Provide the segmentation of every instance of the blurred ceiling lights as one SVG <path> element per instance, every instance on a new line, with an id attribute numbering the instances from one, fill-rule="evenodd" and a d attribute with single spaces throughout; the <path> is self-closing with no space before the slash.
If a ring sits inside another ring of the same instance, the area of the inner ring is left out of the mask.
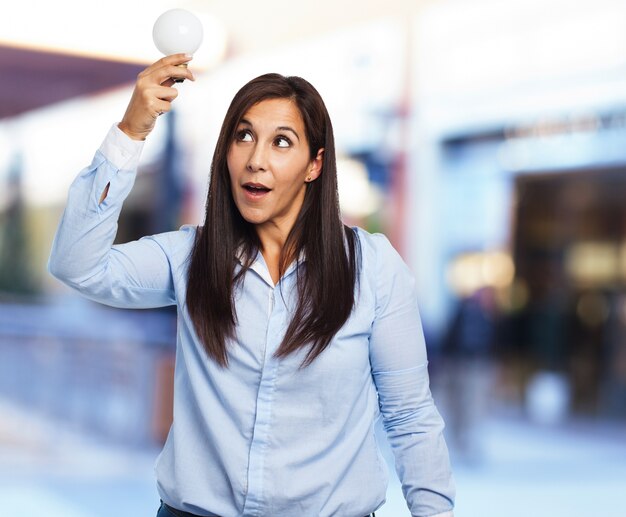
<path id="1" fill-rule="evenodd" d="M 454 293 L 461 297 L 467 297 L 479 290 L 486 287 L 501 289 L 507 288 L 512 284 L 515 274 L 515 268 L 510 254 L 499 250 L 463 253 L 454 258 L 447 267 L 446 277 L 448 284 Z"/>
<path id="2" fill-rule="evenodd" d="M 610 286 L 620 282 L 620 280 L 626 278 L 626 242 L 619 244 L 614 241 L 583 241 L 574 242 L 565 251 L 565 268 L 572 281 L 579 287 L 594 288 L 600 288 Z"/>
<path id="3" fill-rule="evenodd" d="M 338 189 L 342 213 L 350 217 L 357 218 L 366 217 L 373 214 L 381 208 L 382 199 L 382 195 L 379 189 L 369 181 L 366 168 L 363 163 L 353 159 L 345 158 L 337 159 Z"/>

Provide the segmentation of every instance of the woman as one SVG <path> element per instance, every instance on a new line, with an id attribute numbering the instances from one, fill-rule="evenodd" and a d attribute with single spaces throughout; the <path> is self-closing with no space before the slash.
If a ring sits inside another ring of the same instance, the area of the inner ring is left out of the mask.
<path id="1" fill-rule="evenodd" d="M 374 422 L 382 413 L 406 499 L 413 516 L 452 516 L 454 493 L 447 451 L 442 435 L 443 424 L 429 393 L 426 357 L 413 280 L 406 266 L 384 236 L 342 225 L 339 212 L 333 134 L 328 114 L 319 93 L 303 79 L 269 74 L 252 80 L 235 95 L 224 121 L 213 158 L 204 226 L 192 227 L 112 246 L 122 202 L 132 187 L 141 147 L 159 115 L 169 110 L 177 94 L 172 78 L 194 79 L 190 70 L 176 66 L 189 61 L 188 55 L 172 55 L 159 60 L 139 75 L 128 109 L 119 125 L 112 128 L 90 166 L 83 170 L 71 186 L 67 206 L 54 242 L 49 267 L 51 273 L 90 298 L 113 306 L 139 308 L 177 305 L 178 325 L 173 424 L 156 466 L 158 490 L 163 501 L 158 516 L 363 517 L 378 509 L 384 502 L 388 475 L 375 441 Z"/>

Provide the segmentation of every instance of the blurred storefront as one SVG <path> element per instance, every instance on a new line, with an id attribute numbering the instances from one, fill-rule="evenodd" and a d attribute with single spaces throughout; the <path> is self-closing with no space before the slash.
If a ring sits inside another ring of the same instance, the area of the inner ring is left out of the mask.
<path id="1" fill-rule="evenodd" d="M 412 162 L 418 172 L 411 182 L 414 227 L 407 232 L 413 264 L 423 290 L 425 319 L 432 327 L 435 342 L 457 354 L 467 353 L 468 336 L 482 332 L 485 337 L 472 351 L 498 361 L 502 369 L 493 373 L 488 395 L 524 409 L 527 415 L 541 422 L 557 422 L 571 415 L 626 417 L 626 393 L 624 296 L 626 289 L 626 215 L 622 201 L 626 183 L 626 60 L 622 51 L 626 42 L 621 20 L 626 19 L 626 2 L 614 0 L 570 2 L 440 2 L 424 13 L 416 27 L 417 69 Z M 458 324 L 468 306 L 473 309 L 473 326 Z M 485 303 L 485 291 L 493 301 Z M 480 322 L 490 333 L 478 329 Z"/>

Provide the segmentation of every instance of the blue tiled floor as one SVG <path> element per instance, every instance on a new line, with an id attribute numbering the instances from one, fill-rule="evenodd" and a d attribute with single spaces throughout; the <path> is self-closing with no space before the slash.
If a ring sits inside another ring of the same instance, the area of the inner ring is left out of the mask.
<path id="1" fill-rule="evenodd" d="M 625 517 L 626 513 L 620 506 L 620 500 L 626 492 L 626 426 L 622 424 L 604 424 L 582 423 L 554 428 L 541 428 L 518 421 L 500 418 L 488 421 L 483 428 L 483 455 L 470 463 L 455 461 L 455 473 L 458 489 L 456 517 Z M 0 400 L 0 516 L 5 517 L 138 517 L 155 515 L 158 501 L 152 469 L 158 450 L 154 448 L 141 450 L 124 448 L 57 425 Z M 392 476 L 387 502 L 377 513 L 377 517 L 409 517 L 396 477 Z M 112 510 L 119 501 L 124 502 L 124 509 Z M 453 460 L 458 457 L 452 450 Z"/>

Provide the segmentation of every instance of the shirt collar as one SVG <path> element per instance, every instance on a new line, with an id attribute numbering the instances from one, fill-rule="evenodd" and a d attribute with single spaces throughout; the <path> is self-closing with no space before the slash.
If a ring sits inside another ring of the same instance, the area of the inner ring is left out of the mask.
<path id="1" fill-rule="evenodd" d="M 244 245 L 239 245 L 235 252 L 235 256 L 241 265 L 243 265 L 244 253 Z M 298 265 L 306 260 L 306 254 L 304 250 L 302 249 L 296 262 Z M 255 259 L 254 262 L 259 261 L 259 256 L 263 257 L 259 250 Z M 294 263 L 291 264 L 294 265 Z"/>
<path id="2" fill-rule="evenodd" d="M 250 268 L 259 274 L 269 285 L 274 286 L 269 270 L 261 252 L 259 250 Z M 303 249 L 299 255 L 297 260 L 292 262 L 288 267 L 283 276 L 284 278 L 291 274 L 296 268 L 299 265 L 306 261 L 306 254 Z M 245 246 L 241 245 L 235 250 L 235 256 L 239 263 L 243 266 L 244 252 Z"/>

